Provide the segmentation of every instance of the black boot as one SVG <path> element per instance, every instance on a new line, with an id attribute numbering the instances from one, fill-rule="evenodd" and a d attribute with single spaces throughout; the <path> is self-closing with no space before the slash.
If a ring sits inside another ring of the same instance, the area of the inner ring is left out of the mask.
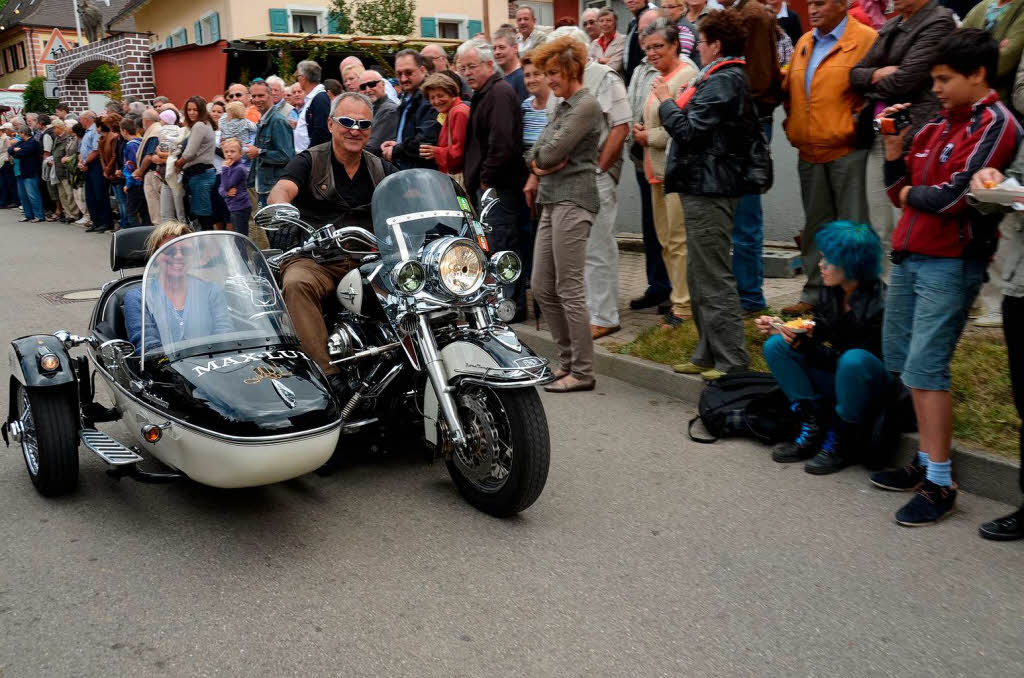
<path id="1" fill-rule="evenodd" d="M 818 449 L 823 436 L 818 420 L 818 409 L 814 401 L 797 401 L 790 407 L 796 414 L 801 424 L 800 430 L 794 441 L 777 444 L 773 451 L 772 459 L 779 463 L 791 463 L 805 460 L 813 456 Z"/>
<path id="2" fill-rule="evenodd" d="M 854 463 L 854 455 L 857 448 L 857 441 L 859 429 L 857 425 L 842 420 L 839 416 L 835 414 L 833 427 L 828 430 L 818 453 L 805 464 L 805 472 L 817 475 L 824 475 L 837 472 Z"/>

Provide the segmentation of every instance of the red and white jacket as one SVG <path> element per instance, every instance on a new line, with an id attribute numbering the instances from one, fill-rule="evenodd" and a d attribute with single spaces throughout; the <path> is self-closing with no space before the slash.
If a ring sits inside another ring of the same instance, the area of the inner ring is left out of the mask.
<path id="1" fill-rule="evenodd" d="M 922 127 L 915 136 L 907 157 L 885 163 L 885 179 L 889 198 L 898 208 L 901 189 L 909 185 L 907 204 L 892 237 L 892 251 L 942 257 L 990 257 L 994 252 L 1001 215 L 984 216 L 966 203 L 971 178 L 980 168 L 989 167 L 1003 170 L 1013 161 L 1023 129 L 992 89 L 984 98 L 971 106 L 942 111 L 941 115 Z"/>

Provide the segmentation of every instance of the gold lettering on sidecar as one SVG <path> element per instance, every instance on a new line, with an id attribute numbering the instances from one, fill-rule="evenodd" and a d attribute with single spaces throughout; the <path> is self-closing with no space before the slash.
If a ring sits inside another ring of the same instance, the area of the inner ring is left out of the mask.
<path id="1" fill-rule="evenodd" d="M 254 368 L 254 376 L 242 380 L 247 384 L 257 384 L 261 382 L 265 379 L 281 379 L 292 375 L 291 373 L 277 368 L 273 368 L 264 366 Z"/>

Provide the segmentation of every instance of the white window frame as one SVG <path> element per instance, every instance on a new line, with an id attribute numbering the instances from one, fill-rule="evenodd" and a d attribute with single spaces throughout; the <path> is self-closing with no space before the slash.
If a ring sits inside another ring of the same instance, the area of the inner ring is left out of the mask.
<path id="1" fill-rule="evenodd" d="M 208 40 L 207 29 L 203 21 L 211 18 L 219 12 L 212 10 L 206 12 L 198 17 L 197 21 L 203 31 L 203 45 L 209 44 L 213 41 Z M 196 44 L 200 44 L 197 40 Z"/>
<path id="2" fill-rule="evenodd" d="M 317 19 L 317 34 L 326 34 L 329 28 L 328 19 L 328 10 L 323 6 L 291 5 L 287 5 L 289 28 L 291 32 L 295 32 L 294 27 L 293 14 L 306 15 L 315 15 Z"/>
<path id="3" fill-rule="evenodd" d="M 435 34 L 440 40 L 440 24 L 442 21 L 446 23 L 458 23 L 458 39 L 465 40 L 469 39 L 468 32 L 468 15 L 462 14 L 447 14 L 438 14 L 434 15 L 435 23 Z"/>
<path id="4" fill-rule="evenodd" d="M 188 32 L 185 26 L 179 26 L 169 31 L 168 35 L 171 39 L 171 47 L 182 46 L 175 44 L 175 37 L 178 33 L 183 31 L 185 32 L 186 40 L 184 44 L 188 44 L 187 41 Z"/>

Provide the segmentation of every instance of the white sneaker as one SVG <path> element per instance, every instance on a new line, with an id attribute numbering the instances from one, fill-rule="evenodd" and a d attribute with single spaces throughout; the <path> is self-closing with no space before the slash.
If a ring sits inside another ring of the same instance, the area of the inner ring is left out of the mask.
<path id="1" fill-rule="evenodd" d="M 988 313 L 973 320 L 974 326 L 988 328 L 1001 328 L 1003 325 L 1003 320 L 1001 312 L 994 312 Z"/>
<path id="2" fill-rule="evenodd" d="M 90 223 L 88 217 L 83 217 L 75 221 L 74 223 L 78 225 L 86 225 Z"/>

